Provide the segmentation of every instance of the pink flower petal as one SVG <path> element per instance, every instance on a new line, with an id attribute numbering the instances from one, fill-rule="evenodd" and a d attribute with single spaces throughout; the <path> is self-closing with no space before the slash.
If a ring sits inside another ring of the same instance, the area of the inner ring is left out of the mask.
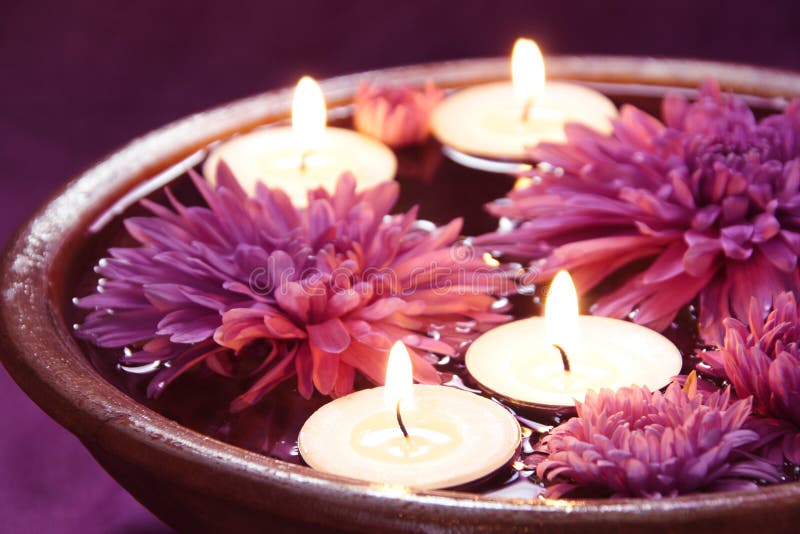
<path id="1" fill-rule="evenodd" d="M 336 318 L 332 318 L 323 323 L 306 325 L 306 328 L 311 346 L 328 353 L 338 354 L 344 351 L 350 343 L 351 338 L 347 329 L 340 319 Z"/>

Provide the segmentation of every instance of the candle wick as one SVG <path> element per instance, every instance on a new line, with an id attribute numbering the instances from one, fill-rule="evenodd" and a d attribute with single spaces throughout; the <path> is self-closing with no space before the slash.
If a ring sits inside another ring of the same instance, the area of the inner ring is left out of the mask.
<path id="1" fill-rule="evenodd" d="M 553 347 L 557 349 L 560 353 L 564 370 L 566 373 L 571 371 L 570 367 L 570 363 L 567 354 L 563 348 L 557 344 L 553 344 Z"/>
<path id="2" fill-rule="evenodd" d="M 407 439 L 409 438 L 409 434 L 404 423 L 402 419 L 400 408 L 402 399 L 399 399 L 396 405 L 396 416 L 398 424 L 405 438 Z"/>
<path id="3" fill-rule="evenodd" d="M 530 98 L 525 101 L 522 109 L 521 120 L 522 123 L 528 123 L 530 111 L 534 104 L 534 98 Z"/>
<path id="4" fill-rule="evenodd" d="M 311 150 L 307 150 L 302 153 L 300 158 L 300 162 L 299 169 L 301 173 L 305 173 L 307 169 L 308 165 L 308 159 L 311 155 L 313 151 Z"/>

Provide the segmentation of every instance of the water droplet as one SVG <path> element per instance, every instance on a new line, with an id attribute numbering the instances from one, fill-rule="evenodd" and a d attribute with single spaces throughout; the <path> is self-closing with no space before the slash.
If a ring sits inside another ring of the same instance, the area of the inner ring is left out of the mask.
<path id="1" fill-rule="evenodd" d="M 139 365 L 133 365 L 129 366 L 121 364 L 118 364 L 118 368 L 123 371 L 128 373 L 135 374 L 146 374 L 154 371 L 160 367 L 161 363 L 160 359 L 150 363 Z M 161 388 L 162 381 L 158 387 Z"/>
<path id="2" fill-rule="evenodd" d="M 505 297 L 502 297 L 497 299 L 492 303 L 491 308 L 493 310 L 499 310 L 505 308 L 509 303 L 509 299 Z"/>
<path id="3" fill-rule="evenodd" d="M 498 231 L 503 232 L 507 232 L 512 230 L 516 227 L 514 223 L 510 218 L 504 217 L 500 217 L 498 225 Z"/>
<path id="4" fill-rule="evenodd" d="M 412 224 L 412 228 L 423 231 L 428 232 L 433 232 L 437 227 L 433 222 L 426 220 L 421 219 L 416 221 Z"/>
<path id="5" fill-rule="evenodd" d="M 478 394 L 482 393 L 480 390 L 468 387 L 463 381 L 461 377 L 455 374 L 443 385 L 451 386 L 460 389 Z"/>
<path id="6" fill-rule="evenodd" d="M 520 285 L 517 289 L 518 293 L 522 295 L 531 295 L 535 294 L 536 290 L 536 286 L 534 285 Z"/>
<path id="7" fill-rule="evenodd" d="M 543 161 L 539 163 L 538 162 L 537 168 L 543 172 L 548 173 L 548 172 L 552 172 L 554 170 L 554 166 L 547 162 Z"/>
<path id="8" fill-rule="evenodd" d="M 477 325 L 477 321 L 473 320 L 467 321 L 460 321 L 455 323 L 455 328 L 456 332 L 461 333 L 468 333 L 472 331 L 475 327 Z"/>

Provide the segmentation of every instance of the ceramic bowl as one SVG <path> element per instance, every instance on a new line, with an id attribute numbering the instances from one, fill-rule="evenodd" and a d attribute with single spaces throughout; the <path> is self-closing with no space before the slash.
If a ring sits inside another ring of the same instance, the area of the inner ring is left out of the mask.
<path id="1" fill-rule="evenodd" d="M 692 532 L 790 530 L 800 523 L 800 482 L 778 485 L 747 493 L 721 493 L 657 500 L 596 500 L 551 502 L 495 499 L 451 491 L 412 492 L 344 480 L 237 448 L 184 427 L 138 403 L 102 378 L 72 337 L 66 314 L 81 244 L 97 217 L 142 182 L 216 140 L 261 124 L 287 118 L 291 90 L 272 91 L 190 116 L 136 139 L 68 182 L 31 216 L 8 245 L 2 265 L 2 303 L 0 307 L 1 359 L 14 379 L 36 403 L 83 442 L 100 464 L 125 488 L 166 523 L 182 531 L 269 531 L 452 532 L 577 532 L 591 529 L 594 533 L 631 531 L 670 532 L 692 528 Z M 800 96 L 800 74 L 764 68 L 688 60 L 588 56 L 548 58 L 549 76 L 577 80 L 636 99 L 658 97 L 669 87 L 695 88 L 706 76 L 715 76 L 725 88 L 747 96 L 764 107 L 781 106 L 784 97 Z M 331 79 L 322 84 L 330 105 L 344 114 L 361 77 L 418 84 L 430 79 L 447 88 L 507 78 L 506 58 L 457 61 L 391 69 Z"/>

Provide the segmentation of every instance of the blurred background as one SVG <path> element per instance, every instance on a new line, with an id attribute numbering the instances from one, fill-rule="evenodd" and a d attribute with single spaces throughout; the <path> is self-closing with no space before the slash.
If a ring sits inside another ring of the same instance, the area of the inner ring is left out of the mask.
<path id="1" fill-rule="evenodd" d="M 295 82 L 304 73 L 320 78 L 368 69 L 452 58 L 507 55 L 516 36 L 536 38 L 545 53 L 585 53 L 693 57 L 762 64 L 800 70 L 800 4 L 795 1 L 703 1 L 673 0 L 669 2 L 548 0 L 437 1 L 236 1 L 140 0 L 135 2 L 0 0 L 0 227 L 0 241 L 6 242 L 27 214 L 71 176 L 131 138 L 183 116 L 217 104 Z M 113 482 L 72 436 L 52 422 L 0 371 L 0 505 L 0 530 L 7 532 L 155 533 L 169 531 Z"/>

